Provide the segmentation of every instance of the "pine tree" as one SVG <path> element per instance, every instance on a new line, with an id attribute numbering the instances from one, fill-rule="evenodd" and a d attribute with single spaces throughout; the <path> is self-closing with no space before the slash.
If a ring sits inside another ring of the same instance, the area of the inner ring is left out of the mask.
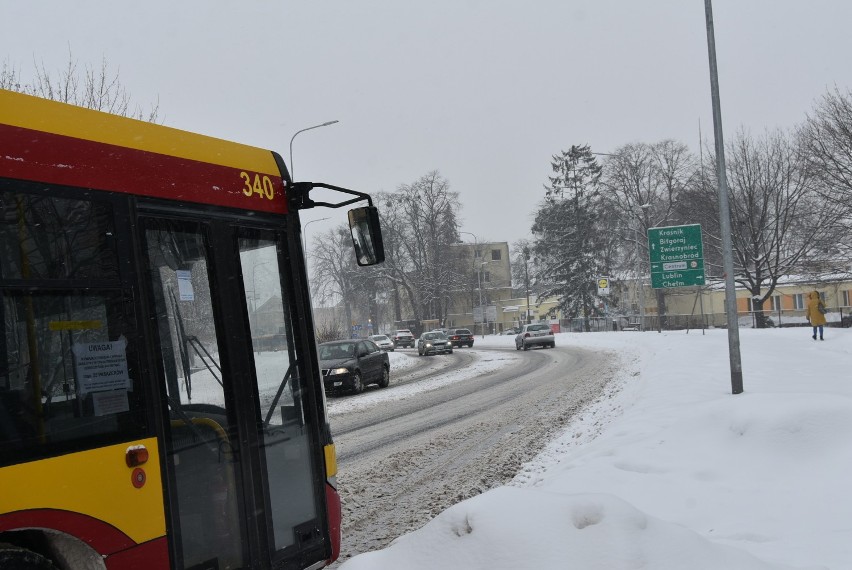
<path id="1" fill-rule="evenodd" d="M 544 202 L 537 211 L 532 230 L 536 237 L 533 248 L 538 268 L 537 277 L 543 288 L 541 295 L 559 297 L 558 309 L 571 318 L 582 316 L 585 330 L 590 330 L 589 317 L 600 312 L 597 307 L 596 278 L 609 272 L 604 262 L 609 257 L 601 253 L 606 250 L 605 237 L 600 226 L 598 184 L 601 174 L 601 169 L 588 145 L 574 147 L 553 156 L 551 164 L 554 175 L 549 178 Z"/>

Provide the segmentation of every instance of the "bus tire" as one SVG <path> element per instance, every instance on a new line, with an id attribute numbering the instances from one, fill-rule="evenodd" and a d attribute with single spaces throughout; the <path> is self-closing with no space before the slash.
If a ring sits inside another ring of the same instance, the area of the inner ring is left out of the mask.
<path id="1" fill-rule="evenodd" d="M 7 544 L 0 544 L 0 567 L 4 570 L 59 570 L 52 562 L 52 561 L 38 553 L 27 549 Z"/>

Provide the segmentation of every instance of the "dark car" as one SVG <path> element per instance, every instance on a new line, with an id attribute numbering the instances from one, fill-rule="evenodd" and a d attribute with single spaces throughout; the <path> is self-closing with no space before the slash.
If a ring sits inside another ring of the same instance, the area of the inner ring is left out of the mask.
<path id="1" fill-rule="evenodd" d="M 413 348 L 415 345 L 415 338 L 409 329 L 400 329 L 395 331 L 391 337 L 395 347 L 399 348 L 406 347 Z"/>
<path id="2" fill-rule="evenodd" d="M 469 329 L 458 328 L 449 330 L 448 338 L 454 347 L 460 347 L 462 346 L 473 347 L 474 343 L 474 337 Z"/>
<path id="3" fill-rule="evenodd" d="M 436 354 L 453 353 L 453 346 L 445 335 L 440 332 L 426 332 L 421 335 L 417 342 L 418 353 L 420 356 Z"/>
<path id="4" fill-rule="evenodd" d="M 318 346 L 318 350 L 325 391 L 329 393 L 347 390 L 356 393 L 361 393 L 367 384 L 377 384 L 380 388 L 388 387 L 390 378 L 389 371 L 390 367 L 388 354 L 380 349 L 375 343 L 369 340 L 353 339 L 323 343 Z"/>
<path id="5" fill-rule="evenodd" d="M 543 348 L 555 348 L 554 335 L 550 326 L 545 323 L 525 324 L 515 339 L 516 350 L 527 350 L 534 346 L 539 346 Z"/>

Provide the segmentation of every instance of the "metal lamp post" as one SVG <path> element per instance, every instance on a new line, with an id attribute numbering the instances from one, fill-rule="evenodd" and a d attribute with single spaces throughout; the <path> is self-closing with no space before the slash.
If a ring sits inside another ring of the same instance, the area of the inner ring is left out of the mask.
<path id="1" fill-rule="evenodd" d="M 483 322 L 481 326 L 481 337 L 484 338 L 484 334 L 487 323 L 486 311 L 483 304 L 482 293 L 482 286 L 481 277 L 482 267 L 486 264 L 493 262 L 489 260 L 490 261 L 484 261 L 478 262 L 477 273 L 478 277 L 479 295 L 480 310 L 481 312 Z"/>
<path id="2" fill-rule="evenodd" d="M 308 268 L 308 256 L 306 248 L 308 242 L 306 237 L 307 233 L 306 231 L 308 226 L 312 223 L 326 220 L 331 219 L 328 217 L 325 217 L 311 220 L 305 223 L 302 229 L 302 242 L 303 250 L 305 253 L 305 270 L 306 274 L 310 279 Z"/>
<path id="3" fill-rule="evenodd" d="M 259 330 L 258 307 L 257 305 L 259 296 L 257 291 L 256 282 L 256 271 L 258 267 L 274 263 L 272 260 L 259 263 L 255 263 L 252 268 L 252 331 L 251 329 L 253 343 L 255 346 L 255 352 L 260 353 L 259 341 L 255 342 L 255 337 L 261 336 Z"/>
<path id="4" fill-rule="evenodd" d="M 733 248 L 731 234 L 730 207 L 728 201 L 728 195 L 725 160 L 725 149 L 722 125 L 718 75 L 715 44 L 715 32 L 713 20 L 711 0 L 705 0 L 705 13 L 711 86 L 711 97 L 713 116 L 719 203 L 720 234 L 722 239 L 723 267 L 725 278 L 725 307 L 726 311 L 732 393 L 737 394 L 742 393 L 744 389 L 736 304 L 736 286 L 734 278 Z"/>
<path id="5" fill-rule="evenodd" d="M 293 157 L 293 141 L 297 135 L 303 132 L 314 129 L 331 125 L 340 122 L 337 120 L 333 120 L 324 123 L 305 128 L 295 132 L 291 138 L 289 147 L 290 155 L 290 175 L 292 180 L 295 180 L 294 172 Z"/>
<path id="6" fill-rule="evenodd" d="M 485 262 L 479 262 L 479 266 L 476 268 L 478 280 L 479 304 L 481 315 L 480 332 L 482 337 L 484 338 L 484 328 L 486 319 L 483 305 L 481 277 L 481 267 Z M 472 236 L 474 239 L 474 260 L 476 257 L 476 253 L 478 251 L 478 239 L 476 235 L 470 232 L 460 231 L 458 233 Z"/>
<path id="7" fill-rule="evenodd" d="M 640 315 L 640 319 L 639 328 L 640 332 L 644 332 L 645 328 L 645 310 L 644 285 L 641 270 L 641 252 L 639 238 L 639 231 L 641 223 L 640 217 L 636 221 L 635 235 L 636 259 L 635 263 L 636 281 L 638 289 L 638 295 Z M 639 215 L 644 217 L 644 213 L 650 206 L 648 203 L 639 205 L 640 210 Z"/>
<path id="8" fill-rule="evenodd" d="M 639 325 L 640 332 L 644 330 L 645 311 L 644 292 L 644 288 L 641 277 L 640 256 L 639 233 L 639 223 L 637 222 L 634 230 L 635 238 L 635 279 L 637 290 L 640 316 Z"/>
<path id="9" fill-rule="evenodd" d="M 479 303 L 481 318 L 480 328 L 481 338 L 484 338 L 485 322 L 486 321 L 485 312 L 483 305 L 482 294 L 481 271 L 482 264 L 481 262 L 477 269 L 478 284 L 479 296 Z"/>
<path id="10" fill-rule="evenodd" d="M 531 322 L 530 313 L 530 297 L 529 278 L 528 271 L 529 255 L 530 251 L 528 246 L 523 246 L 522 252 L 524 256 L 525 262 L 524 268 L 525 272 L 525 283 L 526 303 L 526 307 L 525 324 L 529 324 Z"/>

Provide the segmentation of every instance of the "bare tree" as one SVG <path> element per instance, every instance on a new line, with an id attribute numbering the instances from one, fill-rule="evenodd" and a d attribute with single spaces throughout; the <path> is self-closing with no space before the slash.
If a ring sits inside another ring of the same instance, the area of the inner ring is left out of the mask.
<path id="1" fill-rule="evenodd" d="M 421 320 L 426 318 L 444 320 L 450 309 L 451 291 L 458 289 L 464 275 L 457 250 L 448 246 L 458 242 L 458 213 L 460 209 L 458 194 L 450 190 L 449 182 L 436 171 L 432 171 L 410 184 L 401 185 L 396 192 L 379 196 L 386 251 L 386 259 L 379 274 L 394 291 L 395 318 L 402 321 L 404 306 L 409 307 L 415 320 Z"/>
<path id="2" fill-rule="evenodd" d="M 118 69 L 113 72 L 104 57 L 99 67 L 86 66 L 82 68 L 69 52 L 68 61 L 63 69 L 51 73 L 43 63 L 34 63 L 34 79 L 29 82 L 23 79 L 19 69 L 5 61 L 0 71 L 0 88 L 19 92 L 122 116 L 153 122 L 157 121 L 159 109 L 159 102 L 153 103 L 147 111 L 137 104 L 133 103 L 130 95 L 120 81 Z"/>
<path id="3" fill-rule="evenodd" d="M 341 225 L 322 234 L 315 244 L 311 252 L 313 277 L 312 284 L 312 296 L 321 303 L 328 305 L 342 303 L 346 322 L 341 324 L 341 329 L 347 332 L 353 321 L 353 308 L 356 302 L 357 280 L 358 268 L 354 256 L 350 233 L 345 225 Z"/>
<path id="4" fill-rule="evenodd" d="M 812 173 L 826 182 L 828 187 L 837 189 L 846 200 L 852 200 L 852 91 L 842 92 L 836 88 L 822 96 L 811 113 L 807 115 L 806 121 L 799 131 L 799 140 L 807 166 Z"/>
<path id="5" fill-rule="evenodd" d="M 734 280 L 749 291 L 758 326 L 766 326 L 768 322 L 764 317 L 764 302 L 774 294 L 777 283 L 782 277 L 793 274 L 843 271 L 843 261 L 832 246 L 837 242 L 839 223 L 846 215 L 846 211 L 823 194 L 822 187 L 789 135 L 781 131 L 774 131 L 757 138 L 741 131 L 731 142 L 727 151 L 728 181 L 736 275 Z"/>
<path id="6" fill-rule="evenodd" d="M 634 244 L 634 240 L 640 237 L 638 247 L 629 248 L 634 251 L 638 250 L 641 259 L 647 259 L 647 240 L 641 237 L 647 235 L 648 228 L 672 225 L 679 222 L 676 209 L 679 197 L 691 184 L 697 173 L 695 157 L 683 143 L 671 140 L 664 140 L 654 144 L 640 143 L 628 144 L 617 149 L 604 164 L 603 186 L 608 191 L 604 194 L 614 210 L 621 219 L 619 225 L 624 242 Z M 666 314 L 665 291 L 659 288 L 656 292 L 658 312 L 663 326 Z M 628 262 L 635 261 L 631 254 L 622 258 Z"/>
<path id="7" fill-rule="evenodd" d="M 841 92 L 837 87 L 822 96 L 797 133 L 797 141 L 803 156 L 804 163 L 811 176 L 821 183 L 820 192 L 826 200 L 833 202 L 840 208 L 852 211 L 852 91 Z M 847 216 L 840 221 L 846 228 L 843 238 L 836 241 L 835 247 L 842 247 L 848 257 L 852 245 L 848 237 L 852 220 Z"/>

